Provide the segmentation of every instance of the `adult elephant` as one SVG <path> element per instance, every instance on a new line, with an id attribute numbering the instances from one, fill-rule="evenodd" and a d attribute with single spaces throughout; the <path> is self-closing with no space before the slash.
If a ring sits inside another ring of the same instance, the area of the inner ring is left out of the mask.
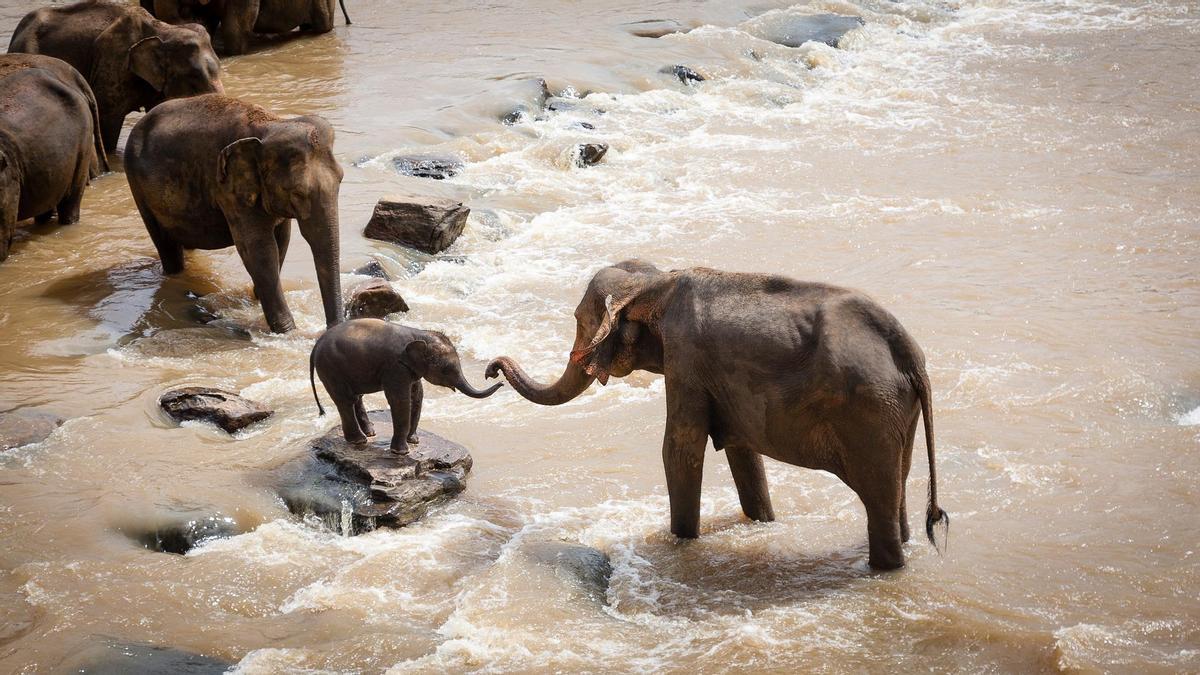
<path id="1" fill-rule="evenodd" d="M 631 260 L 600 270 L 592 279 L 575 312 L 576 338 L 563 375 L 550 386 L 534 382 L 510 357 L 497 357 L 486 369 L 489 378 L 502 371 L 512 387 L 531 402 L 554 406 L 574 399 L 592 383 L 642 370 L 665 375 L 667 415 L 663 449 L 673 534 L 689 539 L 698 536 L 702 466 L 707 439 L 726 454 L 744 513 L 757 521 L 774 520 L 761 455 L 799 466 L 827 471 L 841 478 L 860 497 L 868 516 L 869 563 L 877 569 L 896 569 L 905 563 L 900 543 L 909 539 L 904 493 L 918 419 L 923 414 L 931 481 L 925 527 L 932 543 L 934 524 L 949 517 L 937 506 L 930 386 L 921 349 L 892 315 L 858 291 L 771 275 L 730 273 L 702 268 L 663 272 L 646 262 Z"/>
<path id="2" fill-rule="evenodd" d="M 16 223 L 31 217 L 45 222 L 56 213 L 61 224 L 69 224 L 78 221 L 82 196 L 98 162 L 94 128 L 94 109 L 84 94 L 73 84 L 64 82 L 59 68 L 19 67 L 0 75 L 0 260 L 7 259 Z"/>
<path id="3" fill-rule="evenodd" d="M 216 249 L 235 246 L 249 274 L 271 330 L 282 334 L 295 327 L 280 284 L 280 271 L 289 244 L 292 218 L 298 221 L 301 233 L 312 249 L 328 327 L 342 320 L 339 266 L 338 196 L 343 173 L 333 155 L 334 130 L 322 117 L 310 116 L 283 119 L 259 107 L 224 95 L 213 94 L 164 102 L 145 116 L 132 130 L 126 152 L 126 172 L 137 207 L 160 257 L 164 274 L 176 274 L 184 269 L 183 249 Z"/>
<path id="4" fill-rule="evenodd" d="M 192 21 L 204 24 L 212 35 L 221 39 L 223 53 L 233 55 L 245 53 L 254 34 L 284 34 L 296 29 L 318 33 L 325 33 L 333 30 L 335 13 L 334 0 L 141 0 L 141 5 L 161 20 L 173 23 Z M 351 23 L 343 0 L 339 1 L 346 24 Z"/>
<path id="5" fill-rule="evenodd" d="M 193 24 L 175 26 L 156 19 L 140 7 L 101 0 L 88 0 L 69 5 L 41 8 L 26 15 L 17 26 L 9 45 L 8 52 L 50 55 L 67 62 L 85 76 L 93 91 L 99 108 L 101 133 L 106 151 L 115 150 L 124 119 L 130 112 L 150 109 L 165 100 L 222 91 L 219 61 L 203 28 Z"/>

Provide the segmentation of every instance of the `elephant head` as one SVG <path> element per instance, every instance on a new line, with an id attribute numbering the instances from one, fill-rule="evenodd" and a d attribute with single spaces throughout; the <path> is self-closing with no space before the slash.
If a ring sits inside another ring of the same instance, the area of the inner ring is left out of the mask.
<path id="1" fill-rule="evenodd" d="M 404 364 L 418 376 L 433 384 L 453 389 L 473 398 L 480 399 L 488 397 L 501 387 L 503 383 L 497 383 L 484 390 L 475 389 L 466 379 L 461 369 L 461 363 L 455 347 L 445 335 L 432 331 L 425 331 L 425 339 L 417 339 L 408 343 L 401 357 Z"/>
<path id="2" fill-rule="evenodd" d="M 129 71 L 158 94 L 159 101 L 208 93 L 223 93 L 224 89 L 220 79 L 220 63 L 211 45 L 207 31 L 197 24 L 171 25 L 155 20 L 153 33 L 134 42 L 127 50 Z"/>
<path id="3" fill-rule="evenodd" d="M 217 178 L 219 192 L 245 212 L 263 212 L 274 219 L 295 219 L 303 236 L 312 249 L 327 325 L 332 327 L 343 319 L 339 267 L 339 227 L 338 198 L 343 172 L 333 155 L 334 130 L 324 119 L 314 115 L 288 119 L 269 119 L 255 126 L 257 135 L 240 139 L 228 145 L 219 153 Z"/>
<path id="4" fill-rule="evenodd" d="M 532 380 L 511 358 L 504 356 L 494 359 L 487 367 L 486 376 L 493 379 L 502 371 L 510 384 L 526 399 L 542 405 L 558 405 L 572 400 L 588 388 L 594 379 L 605 385 L 610 377 L 623 377 L 638 369 L 662 373 L 662 344 L 655 331 L 655 324 L 667 296 L 673 288 L 674 275 L 665 273 L 648 263 L 637 260 L 628 260 L 601 270 L 595 274 L 575 311 L 576 335 L 568 361 L 561 376 L 552 384 L 544 385 Z"/>

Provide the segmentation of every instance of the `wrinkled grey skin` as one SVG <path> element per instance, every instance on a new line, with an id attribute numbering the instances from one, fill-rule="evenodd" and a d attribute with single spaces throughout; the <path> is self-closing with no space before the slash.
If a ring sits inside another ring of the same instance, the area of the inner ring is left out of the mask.
<path id="1" fill-rule="evenodd" d="M 703 268 L 663 272 L 646 262 L 630 260 L 601 270 L 594 276 L 576 310 L 577 332 L 569 361 L 559 380 L 547 386 L 533 381 L 510 357 L 499 357 L 488 364 L 487 377 L 501 373 L 522 396 L 541 405 L 560 405 L 580 395 L 597 378 L 602 384 L 640 369 L 665 375 L 667 416 L 663 450 L 673 533 L 686 539 L 698 536 L 702 469 L 707 439 L 726 453 L 744 513 L 756 521 L 774 520 L 761 456 L 835 474 L 856 492 L 867 510 L 871 566 L 890 570 L 904 565 L 901 543 L 910 539 L 904 495 L 918 420 L 923 414 L 931 481 L 925 529 L 933 542 L 933 525 L 948 516 L 937 506 L 932 410 L 923 352 L 892 315 L 858 291 L 771 275 L 730 273 Z"/>
<path id="2" fill-rule="evenodd" d="M 171 23 L 195 22 L 202 23 L 213 37 L 220 36 L 223 54 L 234 55 L 245 53 L 255 33 L 266 34 L 282 34 L 297 29 L 325 34 L 333 29 L 335 12 L 333 0 L 140 0 L 140 5 L 161 20 Z M 346 25 L 351 23 L 343 0 L 339 0 Z"/>
<path id="3" fill-rule="evenodd" d="M 423 401 L 422 379 L 457 391 L 476 399 L 487 398 L 500 387 L 498 383 L 485 390 L 477 390 L 465 379 L 455 347 L 446 336 L 438 332 L 422 330 L 371 318 L 351 320 L 327 330 L 317 341 L 310 355 L 310 381 L 320 414 L 325 414 L 316 390 L 313 374 L 314 369 L 337 406 L 346 442 L 364 444 L 374 431 L 362 402 L 363 394 L 384 391 L 391 411 L 394 433 L 390 446 L 393 452 L 406 452 L 406 443 L 418 443 L 417 432 Z"/>
<path id="4" fill-rule="evenodd" d="M 130 112 L 150 109 L 165 100 L 213 92 L 223 92 L 220 76 L 220 64 L 203 27 L 193 24 L 176 26 L 157 20 L 142 8 L 123 3 L 93 0 L 73 4 L 41 8 L 26 15 L 16 27 L 7 50 L 11 53 L 43 54 L 64 60 L 81 73 L 90 84 L 99 108 L 101 133 L 106 151 L 110 153 L 115 150 L 124 119 Z"/>
<path id="5" fill-rule="evenodd" d="M 83 193 L 99 163 L 94 128 L 94 107 L 74 84 L 65 84 L 60 73 L 36 67 L 18 67 L 0 77 L 0 262 L 8 258 L 16 223 L 29 217 L 45 223 L 57 213 L 59 224 L 70 224 L 78 221 Z"/>
<path id="6" fill-rule="evenodd" d="M 184 269 L 184 249 L 216 249 L 235 246 L 251 278 L 271 331 L 284 333 L 296 326 L 284 296 L 279 273 L 290 242 L 292 218 L 312 250 L 328 327 L 343 320 L 340 280 L 338 196 L 343 173 L 333 154 L 334 130 L 322 117 L 310 116 L 283 119 L 249 103 L 221 95 L 212 94 L 164 102 L 142 118 L 132 131 L 126 151 L 126 172 L 137 207 L 160 257 L 164 274 L 177 274 Z"/>

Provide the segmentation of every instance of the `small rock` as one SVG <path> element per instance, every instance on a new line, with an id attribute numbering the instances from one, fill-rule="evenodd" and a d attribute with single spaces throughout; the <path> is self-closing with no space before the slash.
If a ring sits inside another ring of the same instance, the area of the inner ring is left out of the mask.
<path id="1" fill-rule="evenodd" d="M 582 128 L 588 130 L 595 130 L 596 128 L 594 124 L 587 122 L 579 122 L 578 125 Z"/>
<path id="2" fill-rule="evenodd" d="M 219 514 L 193 514 L 190 516 L 184 515 L 174 520 L 162 522 L 153 527 L 138 531 L 127 528 L 122 528 L 126 535 L 149 550 L 182 555 L 204 542 L 234 536 L 242 533 L 241 529 L 233 518 Z"/>
<path id="3" fill-rule="evenodd" d="M 399 173 L 409 176 L 442 180 L 457 175 L 464 168 L 464 163 L 457 157 L 424 155 L 393 157 L 393 165 Z"/>
<path id="4" fill-rule="evenodd" d="M 374 277 L 385 280 L 391 280 L 391 277 L 382 264 L 378 260 L 372 259 L 371 261 L 353 270 L 352 273 L 357 275 Z"/>
<path id="5" fill-rule="evenodd" d="M 447 198 L 408 194 L 399 194 L 381 199 L 377 204 L 370 220 L 364 231 L 365 237 L 406 246 L 431 254 L 439 253 L 449 247 L 461 234 L 471 210 L 460 202 Z"/>
<path id="6" fill-rule="evenodd" d="M 577 146 L 575 156 L 575 162 L 577 166 L 582 167 L 591 166 L 600 162 L 606 154 L 609 148 L 608 144 L 596 143 L 590 143 Z"/>
<path id="7" fill-rule="evenodd" d="M 209 387 L 187 387 L 167 392 L 160 397 L 159 404 L 169 415 L 178 421 L 197 420 L 212 422 L 230 434 L 263 420 L 273 415 L 274 411 L 263 404 L 246 399 L 232 393 Z"/>
<path id="8" fill-rule="evenodd" d="M 841 39 L 847 32 L 865 25 L 861 17 L 832 14 L 821 14 L 805 16 L 794 16 L 773 14 L 765 16 L 749 29 L 750 33 L 765 40 L 789 47 L 798 47 L 807 42 L 820 42 L 837 48 Z"/>
<path id="9" fill-rule="evenodd" d="M 513 96 L 524 100 L 513 106 L 499 118 L 506 125 L 512 125 L 516 124 L 524 119 L 534 117 L 545 108 L 546 102 L 551 95 L 547 82 L 543 79 L 539 78 L 514 83 L 507 86 Z"/>
<path id="10" fill-rule="evenodd" d="M 90 675 L 162 675 L 169 673 L 184 675 L 218 675 L 232 669 L 235 664 L 206 656 L 177 649 L 154 645 L 122 642 L 109 638 L 101 638 L 103 642 L 76 650 L 70 655 L 60 672 L 86 673 Z"/>
<path id="11" fill-rule="evenodd" d="M 570 582 L 579 586 L 595 599 L 603 602 L 613 570 L 608 555 L 591 547 L 563 542 L 547 541 L 532 541 L 523 543 L 520 548 L 521 552 L 536 562 L 553 567 Z"/>
<path id="12" fill-rule="evenodd" d="M 14 410 L 0 413 L 0 451 L 8 450 L 43 441 L 60 426 L 65 422 L 64 418 L 44 411 L 32 410 Z"/>
<path id="13" fill-rule="evenodd" d="M 693 83 L 705 81 L 707 78 L 691 68 L 683 65 L 676 65 L 662 68 L 659 72 L 672 75 L 679 79 L 684 85 L 690 85 Z"/>
<path id="14" fill-rule="evenodd" d="M 553 112 L 579 112 L 594 115 L 603 115 L 606 111 L 588 104 L 577 98 L 553 97 L 546 102 L 546 110 Z"/>
<path id="15" fill-rule="evenodd" d="M 296 479 L 288 480 L 279 491 L 290 510 L 299 515 L 314 515 L 326 523 L 338 525 L 332 528 L 348 536 L 381 526 L 400 527 L 419 520 L 432 508 L 464 490 L 463 480 L 472 467 L 472 458 L 464 447 L 424 430 L 419 430 L 420 444 L 409 447 L 406 454 L 391 453 L 389 446 L 393 430 L 389 411 L 379 410 L 368 413 L 378 435 L 369 445 L 357 446 L 346 443 L 338 426 L 307 444 L 314 463 L 306 466 Z"/>
<path id="16" fill-rule="evenodd" d="M 375 278 L 359 285 L 351 291 L 349 300 L 346 304 L 346 314 L 348 319 L 365 318 L 384 318 L 393 313 L 409 311 L 409 307 L 401 295 L 386 280 Z"/>
<path id="17" fill-rule="evenodd" d="M 660 38 L 672 34 L 680 34 L 688 32 L 692 29 L 675 20 L 644 20 L 642 21 L 623 24 L 626 30 L 633 35 L 646 38 Z"/>

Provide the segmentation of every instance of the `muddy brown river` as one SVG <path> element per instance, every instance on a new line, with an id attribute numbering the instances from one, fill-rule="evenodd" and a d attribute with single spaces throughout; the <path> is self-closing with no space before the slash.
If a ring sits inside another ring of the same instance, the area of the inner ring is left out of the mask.
<path id="1" fill-rule="evenodd" d="M 680 542 L 670 535 L 660 453 L 664 410 L 663 379 L 640 372 L 558 408 L 537 408 L 507 388 L 484 402 L 429 388 L 423 427 L 470 446 L 476 460 L 465 494 L 411 527 L 347 536 L 291 515 L 270 485 L 272 475 L 336 420 L 317 416 L 307 382 L 307 353 L 324 325 L 310 252 L 298 236 L 284 270 L 297 331 L 270 335 L 234 250 L 190 253 L 185 274 L 164 279 L 120 169 L 93 182 L 78 225 L 27 227 L 0 271 L 0 410 L 48 410 L 70 419 L 43 442 L 0 453 L 0 673 L 65 672 L 105 641 L 165 646 L 230 662 L 240 672 L 1200 672 L 1200 23 L 1193 0 L 822 0 L 800 5 L 767 1 L 417 2 L 346 0 L 354 24 L 223 60 L 227 92 L 286 114 L 323 114 L 337 129 L 344 270 L 378 257 L 413 308 L 401 321 L 448 333 L 477 385 L 489 357 L 508 353 L 542 380 L 558 375 L 574 334 L 572 311 L 590 275 L 606 263 L 641 256 L 667 269 L 697 265 L 770 272 L 861 288 L 894 312 L 927 351 L 937 420 L 939 499 L 954 518 L 944 556 L 914 536 L 904 571 L 881 574 L 868 569 L 865 516 L 857 497 L 833 476 L 767 461 L 777 522 L 753 524 L 742 516 L 724 456 L 707 453 L 700 539 Z M 435 258 L 364 239 L 360 233 L 380 195 L 414 186 L 467 200 L 473 211 L 463 238 Z M 278 410 L 273 419 L 231 438 L 209 425 L 171 423 L 155 404 L 166 388 L 196 384 L 237 390 Z M 225 515 L 243 532 L 177 555 L 148 551 L 126 535 L 191 511 Z M 834 49 L 818 43 L 790 49 L 755 37 L 781 13 L 859 14 L 867 22 Z M 597 593 L 521 551 L 535 540 L 591 546 L 611 560 L 611 581 Z M 467 165 L 444 183 L 399 175 L 391 159 L 411 153 L 457 154 Z M 500 123 L 532 77 L 582 106 Z M 696 30 L 657 39 L 633 36 L 627 23 L 671 19 Z M 928 471 L 919 440 L 908 511 L 923 514 Z M 592 141 L 611 146 L 599 166 L 575 168 L 568 149 Z M 3 0 L 0 39 L 5 45 L 18 18 L 41 2 Z M 710 77 L 690 88 L 658 69 L 683 63 Z M 222 318 L 203 325 L 198 307 Z"/>

